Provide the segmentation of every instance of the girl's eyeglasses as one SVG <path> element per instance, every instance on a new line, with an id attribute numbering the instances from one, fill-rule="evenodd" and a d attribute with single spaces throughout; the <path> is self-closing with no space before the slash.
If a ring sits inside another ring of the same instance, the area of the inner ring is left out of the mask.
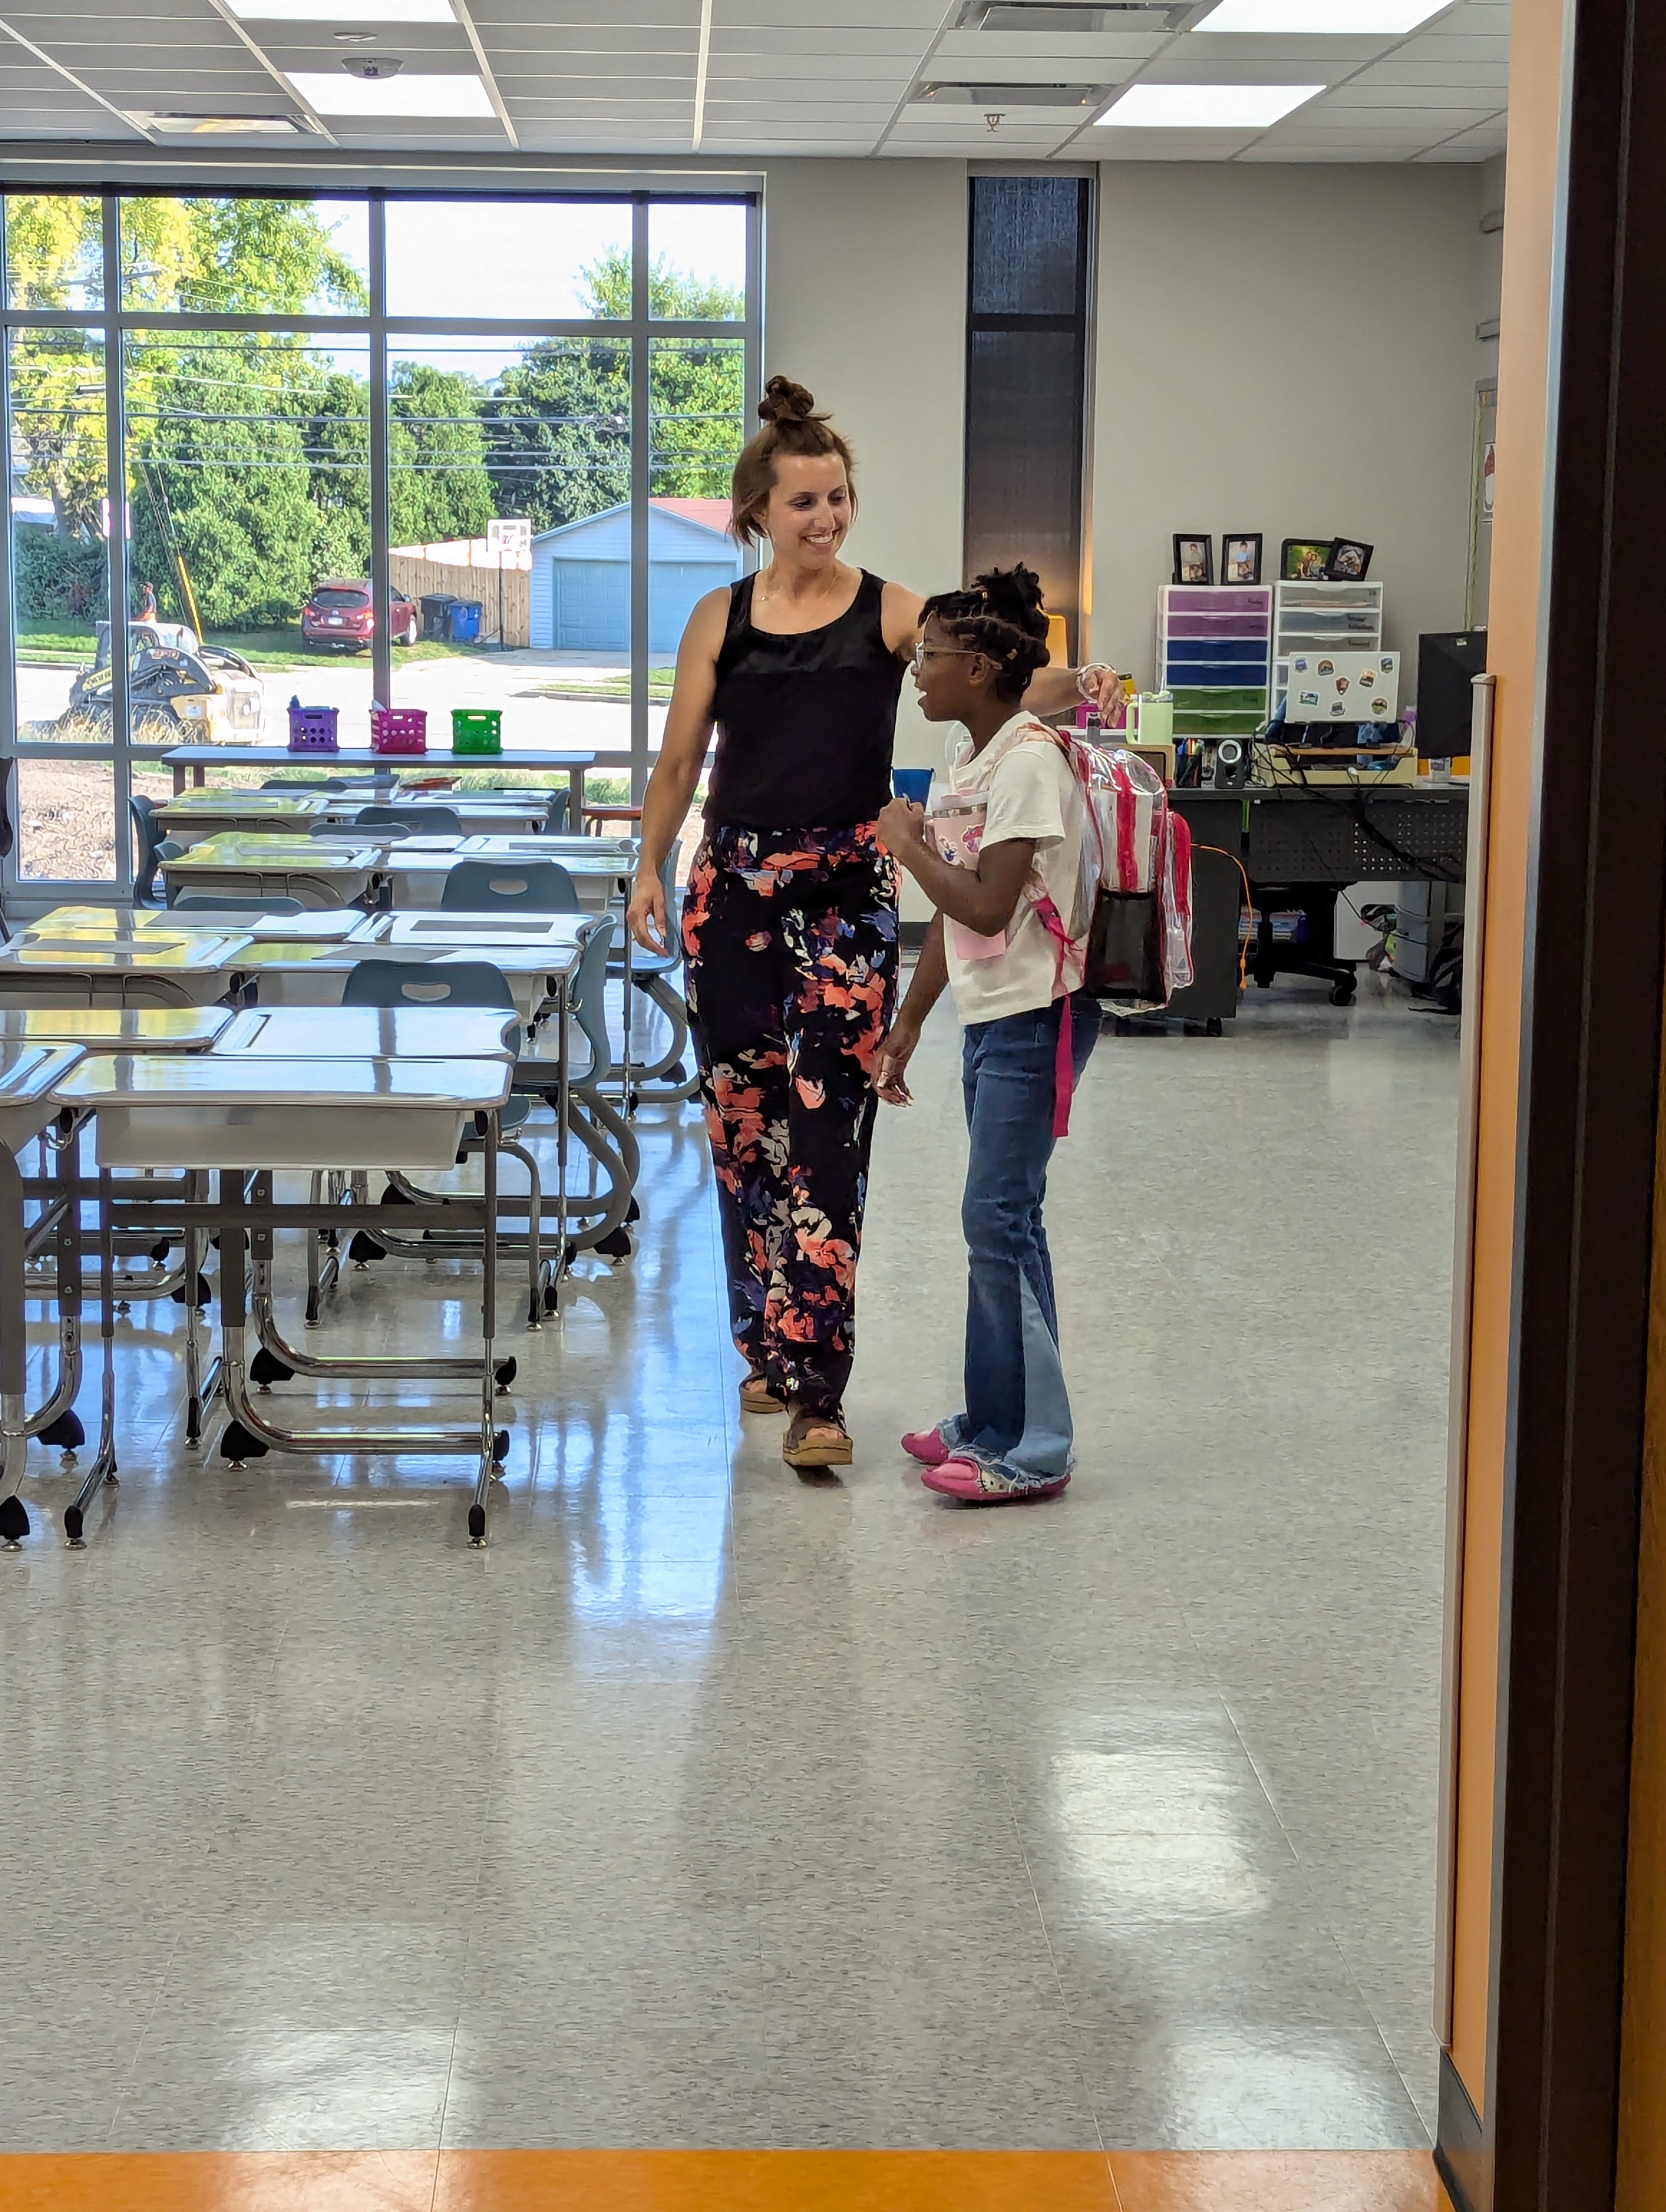
<path id="1" fill-rule="evenodd" d="M 977 649 L 930 647 L 922 639 L 916 641 L 912 658 L 912 665 L 915 670 L 922 670 L 928 660 L 940 657 L 980 657 Z"/>

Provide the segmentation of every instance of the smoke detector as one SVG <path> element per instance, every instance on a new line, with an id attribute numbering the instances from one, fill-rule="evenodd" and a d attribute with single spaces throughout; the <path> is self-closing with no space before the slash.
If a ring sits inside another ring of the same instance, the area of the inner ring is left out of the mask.
<path id="1" fill-rule="evenodd" d="M 367 55 L 350 58 L 344 60 L 342 66 L 349 73 L 362 80 L 373 81 L 393 77 L 403 69 L 403 58 L 378 55 Z"/>

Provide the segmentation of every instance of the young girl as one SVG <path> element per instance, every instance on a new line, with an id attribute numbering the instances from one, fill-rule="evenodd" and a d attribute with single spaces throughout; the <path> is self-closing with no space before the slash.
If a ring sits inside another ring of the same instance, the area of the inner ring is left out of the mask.
<path id="1" fill-rule="evenodd" d="M 1074 924 L 1087 808 L 1053 733 L 1021 706 L 1031 675 L 1049 659 L 1039 579 L 1022 566 L 980 576 L 970 589 L 927 599 L 914 676 L 927 720 L 962 724 L 965 735 L 951 747 L 949 806 L 940 841 L 954 844 L 953 860 L 933 848 L 921 807 L 894 799 L 878 817 L 879 839 L 937 907 L 905 1001 L 877 1056 L 873 1081 L 883 1100 L 909 1103 L 905 1072 L 928 1013 L 947 982 L 964 1030 L 964 1087 L 971 1145 L 962 1219 L 970 1261 L 964 1368 L 965 1410 L 902 1440 L 930 1489 L 971 1503 L 1002 1503 L 1057 1494 L 1070 1480 L 1072 1425 L 1059 1352 L 1053 1280 L 1041 1212 L 1053 1144 L 1064 1000 L 1081 981 L 1081 947 L 1057 942 Z M 1071 1002 L 1067 1056 L 1073 1082 L 1084 1070 L 1099 1029 L 1097 1002 L 1076 993 Z"/>

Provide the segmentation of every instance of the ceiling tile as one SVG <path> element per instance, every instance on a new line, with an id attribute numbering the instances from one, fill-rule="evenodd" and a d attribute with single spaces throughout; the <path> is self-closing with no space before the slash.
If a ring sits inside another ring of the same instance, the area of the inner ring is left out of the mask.
<path id="1" fill-rule="evenodd" d="M 1483 158 L 1502 142 L 1510 13 L 1508 0 L 1463 0 L 1406 38 L 1252 39 L 1130 30 L 1017 35 L 944 27 L 952 0 L 715 0 L 710 48 L 703 150 L 730 155 L 818 151 L 1126 160 Z M 701 0 L 469 0 L 487 58 L 527 149 L 687 150 Z M 114 105 L 267 108 L 285 93 L 210 0 L 0 0 L 7 19 Z M 905 97 L 921 75 L 960 82 L 1313 82 L 1331 88 L 1269 132 L 1096 131 L 1080 112 L 1012 102 L 993 134 L 977 109 L 925 106 Z M 118 119 L 61 76 L 15 50 L 19 60 L 0 62 L 0 135 L 76 138 L 125 135 Z M 502 146 L 496 123 L 339 118 L 331 135 L 351 148 Z M 332 70 L 342 50 L 320 26 L 246 20 L 275 68 Z M 470 51 L 458 27 L 383 26 L 376 45 L 418 69 L 459 65 Z"/>

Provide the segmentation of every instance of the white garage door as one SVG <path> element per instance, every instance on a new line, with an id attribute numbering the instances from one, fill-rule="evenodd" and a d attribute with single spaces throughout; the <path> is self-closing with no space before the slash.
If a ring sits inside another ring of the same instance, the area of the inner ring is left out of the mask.
<path id="1" fill-rule="evenodd" d="M 696 601 L 707 592 L 731 581 L 735 570 L 730 562 L 655 561 L 650 573 L 649 651 L 655 658 L 673 656 L 684 629 Z"/>
<path id="2" fill-rule="evenodd" d="M 554 562 L 554 642 L 557 650 L 628 652 L 629 648 L 629 569 L 625 562 L 557 561 Z"/>

